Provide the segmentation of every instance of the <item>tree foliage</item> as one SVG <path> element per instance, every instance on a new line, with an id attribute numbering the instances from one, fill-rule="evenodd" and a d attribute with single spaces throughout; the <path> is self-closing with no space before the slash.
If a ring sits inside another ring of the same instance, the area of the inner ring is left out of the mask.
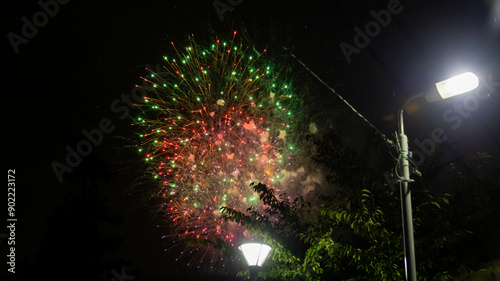
<path id="1" fill-rule="evenodd" d="M 261 276 L 281 279 L 318 280 L 402 280 L 404 276 L 404 249 L 402 237 L 400 194 L 391 190 L 383 176 L 368 167 L 351 151 L 340 145 L 335 133 L 319 138 L 310 138 L 316 147 L 316 161 L 330 170 L 329 179 L 338 188 L 333 196 L 321 196 L 314 206 L 300 197 L 290 202 L 285 195 L 275 195 L 273 190 L 261 183 L 253 185 L 254 190 L 260 195 L 260 199 L 266 207 L 263 213 L 251 208 L 245 211 L 223 208 L 224 219 L 246 226 L 258 238 L 271 245 L 273 251 Z M 494 238 L 499 232 L 500 193 L 498 177 L 492 177 L 482 174 L 477 177 L 467 175 L 455 165 L 451 165 L 450 176 L 455 180 L 451 186 L 445 185 L 434 186 L 424 177 L 412 186 L 418 280 L 463 280 L 473 277 L 482 276 L 480 280 L 493 280 L 498 274 L 499 266 L 488 262 L 500 258 L 498 243 Z M 481 172 L 489 155 L 479 154 L 477 167 Z"/>

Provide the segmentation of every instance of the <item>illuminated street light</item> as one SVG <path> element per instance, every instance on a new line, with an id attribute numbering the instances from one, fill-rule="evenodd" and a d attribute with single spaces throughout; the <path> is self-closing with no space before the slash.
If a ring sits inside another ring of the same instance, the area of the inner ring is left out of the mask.
<path id="1" fill-rule="evenodd" d="M 405 258 L 405 275 L 407 281 L 416 281 L 416 268 L 414 242 L 412 210 L 411 201 L 411 192 L 408 186 L 409 182 L 414 181 L 410 179 L 408 138 L 404 133 L 403 113 L 405 108 L 410 102 L 419 97 L 424 96 L 428 102 L 432 102 L 444 99 L 474 90 L 479 84 L 479 79 L 472 72 L 468 72 L 437 83 L 431 90 L 425 93 L 418 94 L 409 98 L 403 105 L 399 111 L 399 141 L 400 145 L 399 162 L 399 167 L 402 175 L 399 175 L 402 212 L 403 230 Z"/>
<path id="2" fill-rule="evenodd" d="M 251 275 L 253 275 L 255 281 L 257 278 L 257 272 L 259 268 L 263 265 L 269 254 L 271 250 L 270 246 L 266 244 L 255 242 L 248 243 L 240 244 L 239 248 L 242 252 L 246 261 L 248 266 L 249 266 Z"/>
<path id="3" fill-rule="evenodd" d="M 477 76 L 471 72 L 467 72 L 437 83 L 429 92 L 423 94 L 428 102 L 432 102 L 441 100 L 445 99 L 468 92 L 477 88 L 479 84 L 479 80 Z"/>

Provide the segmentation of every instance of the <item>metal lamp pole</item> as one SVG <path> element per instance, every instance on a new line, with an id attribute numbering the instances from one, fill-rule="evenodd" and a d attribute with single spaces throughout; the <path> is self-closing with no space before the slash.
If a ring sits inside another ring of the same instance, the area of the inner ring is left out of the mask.
<path id="1" fill-rule="evenodd" d="M 411 191 L 409 187 L 409 182 L 411 182 L 409 164 L 409 150 L 408 139 L 404 132 L 404 125 L 403 118 L 404 110 L 407 104 L 414 99 L 423 95 L 416 95 L 405 102 L 399 112 L 399 128 L 398 132 L 400 145 L 399 167 L 402 174 L 400 177 L 400 193 L 402 213 L 403 232 L 405 261 L 405 275 L 407 281 L 416 281 L 416 267 L 415 252 L 413 227 L 412 206 Z"/>
<path id="2" fill-rule="evenodd" d="M 399 130 L 398 130 L 400 146 L 399 164 L 401 173 L 400 178 L 400 191 L 402 214 L 404 244 L 405 262 L 405 275 L 407 281 L 416 281 L 416 265 L 413 226 L 411 191 L 408 184 L 413 181 L 410 179 L 409 158 L 409 152 L 408 139 L 404 132 L 403 114 L 406 107 L 410 102 L 417 98 L 424 96 L 428 102 L 433 102 L 445 99 L 465 93 L 470 92 L 479 86 L 479 80 L 477 76 L 470 72 L 466 72 L 435 84 L 429 91 L 410 97 L 403 105 L 399 111 Z"/>

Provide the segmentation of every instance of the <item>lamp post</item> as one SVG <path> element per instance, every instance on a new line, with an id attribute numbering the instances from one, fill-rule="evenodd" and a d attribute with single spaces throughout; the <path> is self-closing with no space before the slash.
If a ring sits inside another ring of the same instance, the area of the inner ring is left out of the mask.
<path id="1" fill-rule="evenodd" d="M 404 132 L 404 127 L 403 116 L 404 110 L 409 103 L 415 99 L 424 96 L 428 102 L 432 102 L 445 99 L 468 92 L 476 88 L 479 84 L 479 79 L 472 72 L 468 72 L 437 83 L 429 91 L 410 97 L 399 110 L 398 127 L 398 133 L 400 146 L 399 163 L 400 171 L 402 175 L 399 176 L 400 184 L 400 192 L 402 212 L 403 233 L 404 243 L 405 265 L 405 275 L 407 281 L 416 281 L 416 267 L 414 241 L 413 228 L 412 208 L 411 201 L 411 191 L 409 187 L 409 182 L 411 182 L 409 164 L 409 152 L 408 139 Z"/>
<path id="2" fill-rule="evenodd" d="M 251 278 L 256 281 L 257 279 L 257 274 L 259 269 L 263 264 L 267 258 L 271 250 L 270 246 L 266 244 L 255 242 L 251 242 L 242 244 L 238 247 L 242 252 L 247 263 L 250 269 Z"/>

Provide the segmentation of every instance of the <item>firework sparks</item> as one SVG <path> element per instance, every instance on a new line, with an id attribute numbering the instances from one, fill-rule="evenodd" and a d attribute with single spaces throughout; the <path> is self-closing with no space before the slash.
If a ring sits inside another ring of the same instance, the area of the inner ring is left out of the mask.
<path id="1" fill-rule="evenodd" d="M 224 223 L 220 218 L 220 208 L 224 206 L 241 210 L 250 207 L 260 208 L 258 195 L 250 187 L 251 182 L 262 182 L 278 189 L 294 179 L 287 171 L 291 165 L 295 149 L 288 139 L 295 126 L 291 107 L 294 97 L 288 84 L 279 82 L 271 66 L 263 63 L 259 59 L 266 51 L 254 54 L 240 44 L 235 43 L 236 31 L 229 42 L 217 40 L 208 48 L 197 45 L 192 37 L 188 45 L 182 52 L 172 43 L 176 54 L 174 58 L 164 57 L 164 73 L 151 72 L 148 77 L 142 77 L 148 84 L 147 93 L 141 106 L 142 114 L 136 118 L 136 123 L 142 128 L 140 152 L 144 154 L 152 175 L 158 182 L 159 188 L 154 192 L 163 200 L 162 207 L 177 239 L 199 239 L 209 242 L 220 239 L 234 245 L 246 230 L 234 223 Z"/>

